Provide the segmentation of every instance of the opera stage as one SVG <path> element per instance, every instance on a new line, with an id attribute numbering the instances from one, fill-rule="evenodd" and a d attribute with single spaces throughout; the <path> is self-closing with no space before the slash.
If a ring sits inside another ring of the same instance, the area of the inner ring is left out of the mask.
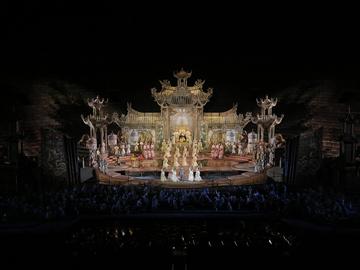
<path id="1" fill-rule="evenodd" d="M 143 160 L 136 164 L 133 164 L 129 156 L 119 158 L 119 166 L 117 159 L 111 156 L 108 158 L 109 164 L 106 174 L 101 172 L 100 170 L 96 170 L 97 179 L 101 184 L 120 185 L 136 185 L 147 184 L 169 188 L 198 188 L 222 186 L 235 185 L 258 184 L 264 183 L 267 179 L 266 170 L 261 173 L 254 173 L 254 167 L 255 165 L 250 156 L 238 156 L 234 155 L 226 156 L 222 159 L 211 159 L 208 154 L 203 154 L 198 159 L 200 163 L 205 164 L 200 169 L 202 177 L 202 181 L 195 181 L 181 180 L 177 182 L 167 181 L 161 181 L 160 178 L 161 166 L 160 166 L 162 159 L 158 158 L 151 160 Z M 187 172 L 188 167 L 183 167 L 183 171 Z M 170 170 L 165 171 L 170 173 Z"/>
<path id="2" fill-rule="evenodd" d="M 280 134 L 275 133 L 275 127 L 282 122 L 284 115 L 278 116 L 272 112 L 277 103 L 277 99 L 267 97 L 255 100 L 261 112 L 255 115 L 250 112 L 238 113 L 236 104 L 230 109 L 224 112 L 204 112 L 204 106 L 208 103 L 213 92 L 212 88 L 204 89 L 204 80 L 197 80 L 191 85 L 187 82 L 193 73 L 181 70 L 173 74 L 177 81 L 175 86 L 168 80 L 160 81 L 161 89 L 151 88 L 151 94 L 161 110 L 157 112 L 143 112 L 135 110 L 129 102 L 127 108 L 127 114 L 109 113 L 105 108 L 109 100 L 98 97 L 88 100 L 88 105 L 92 110 L 92 114 L 85 116 L 81 115 L 82 120 L 89 128 L 89 134 L 84 134 L 79 143 L 86 154 L 82 156 L 83 164 L 95 168 L 98 181 L 104 184 L 119 184 L 128 185 L 149 184 L 172 188 L 190 188 L 264 183 L 267 177 L 266 173 L 267 169 L 275 166 L 280 157 L 275 157 L 276 149 L 284 149 L 285 141 Z M 248 124 L 256 125 L 257 134 L 253 129 L 245 129 Z"/>

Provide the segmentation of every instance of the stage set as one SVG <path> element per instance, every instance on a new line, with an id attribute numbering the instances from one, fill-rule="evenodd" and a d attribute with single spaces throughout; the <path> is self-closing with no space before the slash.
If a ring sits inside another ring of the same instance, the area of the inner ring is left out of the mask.
<path id="1" fill-rule="evenodd" d="M 173 74 L 177 80 L 177 84 L 173 85 L 167 80 L 160 81 L 161 90 L 151 89 L 152 96 L 160 107 L 160 112 L 138 112 L 129 103 L 127 107 L 127 114 L 107 113 L 105 107 L 108 101 L 97 97 L 88 101 L 88 105 L 92 108 L 92 114 L 85 117 L 81 115 L 82 120 L 90 129 L 90 133 L 84 135 L 78 143 L 89 150 L 89 156 L 83 159 L 83 166 L 95 167 L 97 178 L 101 184 L 122 184 L 126 185 L 146 183 L 166 187 L 179 188 L 262 183 L 266 180 L 266 170 L 274 166 L 281 166 L 281 158 L 276 156 L 277 149 L 284 148 L 285 142 L 281 134 L 275 134 L 275 126 L 280 124 L 284 116 L 277 117 L 271 110 L 277 105 L 277 99 L 266 97 L 255 101 L 260 109 L 260 113 L 254 116 L 250 113 L 242 114 L 237 114 L 237 105 L 225 112 L 204 112 L 204 108 L 213 93 L 212 89 L 203 90 L 204 80 L 196 80 L 193 86 L 187 85 L 192 73 L 182 70 Z M 108 134 L 109 125 L 116 126 L 119 131 Z M 256 131 L 247 132 L 245 128 L 251 123 Z"/>

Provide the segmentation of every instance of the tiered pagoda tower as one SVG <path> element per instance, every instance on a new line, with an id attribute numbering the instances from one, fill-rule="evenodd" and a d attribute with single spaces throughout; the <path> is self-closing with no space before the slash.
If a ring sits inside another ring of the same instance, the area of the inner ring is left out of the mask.
<path id="1" fill-rule="evenodd" d="M 267 140 L 270 144 L 275 135 L 275 129 L 276 125 L 280 124 L 284 116 L 283 114 L 279 117 L 272 113 L 272 108 L 277 105 L 277 99 L 270 98 L 266 95 L 265 99 L 259 99 L 261 100 L 256 99 L 258 107 L 262 108 L 261 109 L 261 114 L 251 118 L 252 123 L 256 124 L 257 126 L 258 140 L 263 142 L 267 133 Z"/>
<path id="2" fill-rule="evenodd" d="M 203 114 L 203 108 L 210 98 L 213 92 L 213 91 L 210 87 L 207 91 L 203 91 L 203 85 L 205 81 L 201 80 L 197 80 L 193 86 L 188 86 L 187 79 L 191 77 L 191 72 L 187 72 L 182 69 L 178 72 L 174 73 L 174 77 L 177 78 L 177 86 L 172 86 L 170 82 L 167 80 L 160 81 L 162 87 L 160 91 L 158 91 L 154 88 L 150 90 L 155 100 L 161 108 L 161 117 L 163 118 L 164 128 L 164 139 L 169 140 L 171 137 L 173 132 L 178 128 L 182 128 L 191 131 L 194 140 L 198 140 L 200 137 L 200 131 Z"/>
<path id="3" fill-rule="evenodd" d="M 108 114 L 104 113 L 103 107 L 104 108 L 109 100 L 100 99 L 98 95 L 95 99 L 87 100 L 88 106 L 92 108 L 92 114 L 85 117 L 82 114 L 81 117 L 84 123 L 89 126 L 90 130 L 90 137 L 96 139 L 96 142 L 98 142 L 98 132 L 100 139 L 100 147 L 104 145 L 106 151 L 108 146 L 107 125 L 109 125 L 112 121 L 108 118 Z"/>

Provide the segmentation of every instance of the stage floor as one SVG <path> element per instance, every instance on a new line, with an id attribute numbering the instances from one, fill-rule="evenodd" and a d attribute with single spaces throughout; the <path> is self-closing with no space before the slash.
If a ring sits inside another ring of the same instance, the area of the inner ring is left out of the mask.
<path id="1" fill-rule="evenodd" d="M 178 182 L 173 182 L 169 180 L 165 181 L 160 181 L 160 176 L 162 159 L 143 160 L 134 166 L 129 157 L 120 157 L 120 165 L 117 164 L 117 159 L 113 157 L 108 157 L 108 169 L 106 175 L 97 170 L 96 174 L 100 184 L 120 185 L 136 185 L 147 184 L 159 186 L 167 188 L 196 188 L 220 186 L 235 185 L 257 184 L 264 183 L 267 178 L 266 172 L 258 173 L 254 173 L 254 163 L 249 156 L 238 156 L 234 155 L 226 156 L 222 159 L 211 159 L 208 155 L 204 154 L 199 156 L 198 160 L 199 164 L 203 164 L 200 168 L 201 175 L 203 180 L 196 182 L 191 182 L 186 180 L 182 180 Z M 189 166 L 183 166 L 184 174 L 187 174 Z M 189 159 L 188 164 L 192 161 Z M 166 172 L 171 171 L 166 169 Z M 179 168 L 178 173 L 179 176 Z"/>

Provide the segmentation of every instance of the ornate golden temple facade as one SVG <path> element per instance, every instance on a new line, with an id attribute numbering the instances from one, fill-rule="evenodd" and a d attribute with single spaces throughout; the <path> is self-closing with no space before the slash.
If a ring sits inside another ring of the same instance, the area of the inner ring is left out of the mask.
<path id="1" fill-rule="evenodd" d="M 164 140 L 171 140 L 175 142 L 181 140 L 186 141 L 201 140 L 205 147 L 212 142 L 219 141 L 235 141 L 239 139 L 239 135 L 243 133 L 243 129 L 251 120 L 251 113 L 241 114 L 237 114 L 237 105 L 224 112 L 204 112 L 204 107 L 212 96 L 213 90 L 210 88 L 205 91 L 203 88 L 205 81 L 197 79 L 193 85 L 188 85 L 188 79 L 192 76 L 191 72 L 187 72 L 182 70 L 173 74 L 177 80 L 177 84 L 173 85 L 167 80 L 160 81 L 161 89 L 151 89 L 152 96 L 160 107 L 160 112 L 140 112 L 132 108 L 130 103 L 127 107 L 127 114 L 119 116 L 115 113 L 111 120 L 121 127 L 122 132 L 129 143 L 134 144 L 140 140 L 150 140 L 158 145 Z"/>

